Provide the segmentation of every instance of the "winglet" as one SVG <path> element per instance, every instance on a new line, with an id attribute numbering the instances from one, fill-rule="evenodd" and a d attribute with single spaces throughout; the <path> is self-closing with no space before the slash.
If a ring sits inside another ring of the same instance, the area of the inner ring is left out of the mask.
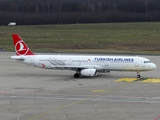
<path id="1" fill-rule="evenodd" d="M 12 36 L 14 44 L 15 49 L 17 56 L 24 55 L 35 55 L 29 48 L 21 38 L 18 34 L 12 34 Z"/>

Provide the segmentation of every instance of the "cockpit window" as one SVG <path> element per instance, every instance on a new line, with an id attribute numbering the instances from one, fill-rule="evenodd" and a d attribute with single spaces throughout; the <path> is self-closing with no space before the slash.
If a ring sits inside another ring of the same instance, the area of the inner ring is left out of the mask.
<path id="1" fill-rule="evenodd" d="M 144 63 L 151 63 L 151 61 L 144 61 Z"/>

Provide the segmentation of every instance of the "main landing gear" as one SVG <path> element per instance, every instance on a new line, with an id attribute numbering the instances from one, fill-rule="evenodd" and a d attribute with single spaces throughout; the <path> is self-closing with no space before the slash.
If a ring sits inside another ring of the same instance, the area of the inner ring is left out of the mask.
<path id="1" fill-rule="evenodd" d="M 74 75 L 75 78 L 79 78 L 81 74 L 80 71 L 81 73 L 81 68 L 80 69 L 79 67 Z"/>
<path id="2" fill-rule="evenodd" d="M 138 70 L 137 73 L 137 78 L 141 78 L 140 72 Z"/>
<path id="3" fill-rule="evenodd" d="M 74 76 L 75 78 L 79 78 L 80 74 L 79 73 L 75 73 Z"/>

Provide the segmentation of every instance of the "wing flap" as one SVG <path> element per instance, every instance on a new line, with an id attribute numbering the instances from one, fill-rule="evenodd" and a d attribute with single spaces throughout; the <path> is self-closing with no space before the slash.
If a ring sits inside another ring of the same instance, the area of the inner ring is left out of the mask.
<path id="1" fill-rule="evenodd" d="M 73 69 L 81 68 L 84 69 L 98 69 L 102 67 L 100 66 L 94 65 L 90 65 L 76 66 L 71 66 L 73 65 L 69 66 L 63 65 L 65 66 L 59 65 L 53 65 L 50 67 L 56 68 L 60 68 Z"/>

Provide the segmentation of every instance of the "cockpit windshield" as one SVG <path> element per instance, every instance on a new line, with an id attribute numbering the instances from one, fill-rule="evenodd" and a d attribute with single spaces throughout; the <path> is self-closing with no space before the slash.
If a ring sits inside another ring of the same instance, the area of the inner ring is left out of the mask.
<path id="1" fill-rule="evenodd" d="M 144 63 L 151 63 L 151 61 L 144 61 Z"/>

